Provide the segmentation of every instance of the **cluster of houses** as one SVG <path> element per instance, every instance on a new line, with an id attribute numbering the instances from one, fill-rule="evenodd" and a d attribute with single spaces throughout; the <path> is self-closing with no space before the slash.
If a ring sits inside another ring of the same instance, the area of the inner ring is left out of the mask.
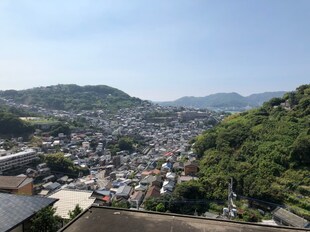
<path id="1" fill-rule="evenodd" d="M 162 164 L 160 169 L 151 169 L 152 166 L 143 171 L 129 172 L 112 172 L 109 177 L 105 179 L 105 186 L 102 188 L 94 191 L 96 198 L 96 203 L 99 205 L 108 205 L 112 203 L 112 201 L 128 201 L 131 208 L 138 208 L 142 205 L 144 201 L 151 197 L 155 198 L 172 193 L 177 183 L 187 181 L 198 178 L 194 176 L 198 171 L 198 164 L 195 162 L 186 162 L 182 168 L 180 168 L 180 162 L 175 162 L 177 168 L 173 168 L 173 164 L 169 159 L 164 163 Z M 156 161 L 152 165 L 156 166 Z"/>
<path id="2" fill-rule="evenodd" d="M 172 193 L 177 183 L 196 179 L 195 175 L 198 171 L 198 165 L 196 161 L 196 155 L 190 150 L 189 139 L 193 138 L 209 128 L 208 120 L 220 120 L 219 116 L 210 112 L 202 112 L 181 108 L 163 107 L 145 103 L 138 107 L 129 109 L 121 109 L 118 113 L 111 115 L 102 110 L 94 111 L 83 111 L 78 114 L 68 112 L 39 108 L 35 110 L 46 116 L 52 116 L 70 122 L 81 119 L 90 128 L 73 130 L 71 134 L 59 133 L 56 137 L 44 132 L 54 125 L 56 121 L 51 121 L 51 125 L 46 121 L 30 119 L 41 123 L 34 134 L 40 138 L 41 144 L 35 147 L 30 147 L 30 144 L 21 140 L 16 142 L 19 151 L 2 151 L 0 159 L 4 160 L 0 168 L 5 175 L 12 170 L 24 170 L 21 175 L 33 184 L 30 191 L 26 194 L 34 194 L 43 197 L 52 197 L 56 194 L 59 200 L 57 208 L 63 216 L 68 214 L 63 212 L 67 211 L 81 201 L 66 203 L 65 197 L 73 192 L 82 198 L 86 194 L 91 201 L 84 201 L 88 204 L 111 205 L 115 203 L 124 202 L 133 208 L 140 208 L 144 201 L 151 197 L 158 197 Z M 53 173 L 46 163 L 41 163 L 35 166 L 31 165 L 37 161 L 39 156 L 54 153 L 59 151 L 63 152 L 65 157 L 71 160 L 75 165 L 89 170 L 87 175 L 81 175 L 74 178 L 66 173 Z M 114 155 L 108 148 L 109 144 L 117 142 L 118 138 L 123 136 L 138 137 L 142 139 L 142 145 L 132 151 L 123 150 Z M 14 103 L 16 107 L 25 107 Z M 65 210 L 61 205 L 66 205 Z"/>

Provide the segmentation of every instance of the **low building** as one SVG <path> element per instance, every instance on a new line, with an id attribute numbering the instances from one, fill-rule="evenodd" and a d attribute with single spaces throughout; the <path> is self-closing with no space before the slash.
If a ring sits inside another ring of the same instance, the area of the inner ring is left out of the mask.
<path id="1" fill-rule="evenodd" d="M 310 224 L 307 220 L 280 207 L 278 207 L 272 212 L 273 218 L 273 219 L 277 224 L 282 225 L 295 227 L 304 228 L 310 228 Z"/>
<path id="2" fill-rule="evenodd" d="M 124 198 L 124 199 L 128 199 L 132 192 L 132 187 L 125 185 L 121 186 L 117 189 L 117 190 L 115 195 L 117 199 Z"/>
<path id="3" fill-rule="evenodd" d="M 145 197 L 145 200 L 151 197 L 156 198 L 160 197 L 160 187 L 156 186 L 151 186 L 148 190 Z"/>
<path id="4" fill-rule="evenodd" d="M 173 165 L 173 170 L 176 172 L 180 171 L 184 171 L 184 166 L 183 162 L 175 162 Z"/>
<path id="5" fill-rule="evenodd" d="M 135 193 L 131 195 L 129 201 L 131 205 L 131 207 L 138 208 L 141 204 L 143 200 L 144 196 L 144 193 L 141 191 L 136 191 Z"/>
<path id="6" fill-rule="evenodd" d="M 194 180 L 198 180 L 199 178 L 198 177 L 188 176 L 180 176 L 178 179 L 178 183 L 188 182 L 189 181 Z"/>
<path id="7" fill-rule="evenodd" d="M 184 164 L 184 172 L 185 176 L 193 176 L 197 174 L 199 170 L 198 164 L 196 162 L 192 162 L 190 161 Z"/>
<path id="8" fill-rule="evenodd" d="M 0 192 L 7 193 L 16 194 L 29 195 L 33 195 L 33 179 L 31 178 L 26 177 L 8 176 L 0 176 Z"/>

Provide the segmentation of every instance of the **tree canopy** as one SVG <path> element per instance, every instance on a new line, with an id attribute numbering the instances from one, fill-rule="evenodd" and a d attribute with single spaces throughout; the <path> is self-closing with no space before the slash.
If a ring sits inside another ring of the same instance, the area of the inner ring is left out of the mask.
<path id="1" fill-rule="evenodd" d="M 6 109 L 4 108 L 0 108 L 0 135 L 5 136 L 22 136 L 31 134 L 34 130 L 33 126 L 27 123 L 22 121 L 18 116 L 10 112 Z"/>
<path id="2" fill-rule="evenodd" d="M 72 211 L 70 209 L 69 213 L 68 213 L 71 220 L 78 216 L 79 214 L 83 212 L 83 210 L 79 205 L 78 203 Z"/>
<path id="3" fill-rule="evenodd" d="M 57 172 L 65 174 L 70 176 L 77 177 L 79 174 L 79 172 L 83 172 L 88 173 L 88 171 L 87 169 L 83 169 L 77 166 L 75 166 L 73 162 L 68 158 L 64 157 L 64 154 L 60 152 L 59 153 L 49 154 L 45 156 L 44 157 L 44 162 L 46 162 L 49 168 L 50 167 L 52 171 L 53 172 Z"/>
<path id="4" fill-rule="evenodd" d="M 37 232 L 37 231 L 44 232 L 55 232 L 59 230 L 57 229 L 60 229 L 62 225 L 61 222 L 61 218 L 55 215 L 56 209 L 50 206 L 45 208 L 44 208 L 37 213 L 31 221 L 30 227 L 30 231 Z"/>

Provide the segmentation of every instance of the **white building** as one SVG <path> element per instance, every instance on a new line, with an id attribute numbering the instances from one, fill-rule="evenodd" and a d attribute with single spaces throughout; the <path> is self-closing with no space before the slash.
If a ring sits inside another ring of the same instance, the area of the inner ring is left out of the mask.
<path id="1" fill-rule="evenodd" d="M 35 150 L 31 149 L 27 149 L 27 150 L 14 154 L 7 155 L 3 156 L 0 157 L 0 172 L 12 169 L 13 168 L 24 166 L 30 163 L 34 160 L 36 159 L 37 155 Z"/>

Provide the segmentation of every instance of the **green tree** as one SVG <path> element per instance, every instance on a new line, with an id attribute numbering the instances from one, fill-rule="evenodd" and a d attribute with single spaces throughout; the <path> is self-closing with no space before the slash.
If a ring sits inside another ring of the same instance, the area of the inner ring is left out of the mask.
<path id="1" fill-rule="evenodd" d="M 156 207 L 156 211 L 159 212 L 165 212 L 166 211 L 165 206 L 163 203 L 159 203 Z"/>
<path id="2" fill-rule="evenodd" d="M 40 210 L 31 220 L 31 224 L 30 231 L 37 232 L 37 231 L 44 232 L 55 232 L 62 227 L 60 216 L 59 217 L 55 215 L 56 209 L 50 206 Z"/>
<path id="3" fill-rule="evenodd" d="M 128 137 L 123 137 L 125 138 L 120 138 L 118 142 L 118 146 L 120 150 L 125 150 L 132 151 L 133 149 L 133 141 L 132 139 Z"/>
<path id="4" fill-rule="evenodd" d="M 291 156 L 292 160 L 296 162 L 297 164 L 306 165 L 310 165 L 310 135 L 300 135 L 294 142 L 292 148 Z"/>
<path id="5" fill-rule="evenodd" d="M 112 202 L 112 206 L 118 208 L 124 208 L 126 209 L 130 208 L 130 205 L 128 201 L 121 199 L 123 200 L 115 200 Z"/>
<path id="6" fill-rule="evenodd" d="M 50 154 L 46 156 L 45 155 L 45 160 L 48 166 L 54 171 L 67 172 L 67 173 L 72 171 L 74 169 L 74 165 L 72 161 L 70 159 L 66 158 L 65 158 L 63 153 L 56 153 L 54 154 Z"/>
<path id="7" fill-rule="evenodd" d="M 152 197 L 151 197 L 147 199 L 146 199 L 144 203 L 144 208 L 147 210 L 152 211 L 156 211 L 156 208 L 159 203 L 160 203 L 160 199 Z"/>
<path id="8" fill-rule="evenodd" d="M 208 203 L 206 198 L 206 194 L 205 190 L 203 186 L 200 182 L 196 181 L 190 181 L 188 182 L 182 183 L 178 185 L 177 186 L 173 193 L 169 202 L 168 210 L 175 213 L 188 214 L 192 214 L 196 211 L 199 213 L 204 213 L 208 208 Z"/>
<path id="9" fill-rule="evenodd" d="M 80 167 L 75 166 L 71 159 L 65 158 L 63 153 L 59 152 L 60 153 L 50 154 L 46 155 L 44 158 L 44 162 L 46 162 L 48 166 L 49 167 L 50 167 L 52 171 L 56 172 L 60 172 L 74 177 L 78 176 L 81 171 L 84 174 L 88 174 L 89 172 L 87 168 L 84 169 Z"/>
<path id="10" fill-rule="evenodd" d="M 71 220 L 75 218 L 77 216 L 82 212 L 83 212 L 83 210 L 79 205 L 78 203 L 72 211 L 70 209 L 69 213 L 68 213 Z"/>
<path id="11" fill-rule="evenodd" d="M 71 132 L 71 130 L 69 126 L 65 124 L 58 124 L 56 127 L 55 125 L 51 132 L 51 135 L 57 137 L 59 133 L 64 133 L 62 134 L 69 135 Z"/>

